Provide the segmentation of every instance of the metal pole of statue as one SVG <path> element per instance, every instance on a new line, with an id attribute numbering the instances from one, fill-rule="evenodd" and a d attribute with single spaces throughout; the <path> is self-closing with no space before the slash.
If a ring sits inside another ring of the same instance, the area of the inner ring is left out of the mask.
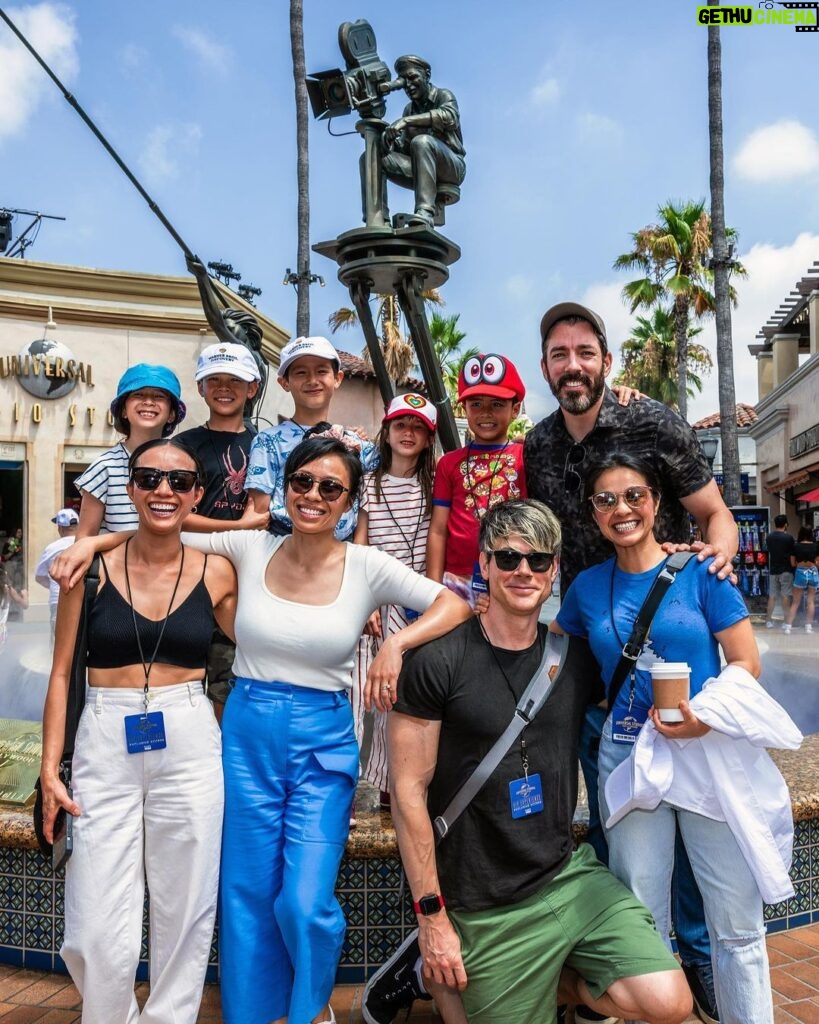
<path id="1" fill-rule="evenodd" d="M 250 417 L 253 406 L 263 395 L 267 379 L 267 365 L 261 355 L 262 330 L 255 316 L 246 310 L 231 308 L 218 285 L 208 274 L 202 262 L 192 251 L 165 215 L 80 104 L 1 7 L 0 17 L 40 65 L 129 180 L 183 252 L 188 270 L 196 277 L 205 316 L 218 339 L 224 343 L 230 342 L 244 344 L 250 349 L 260 370 L 262 384 L 255 399 L 249 401 L 245 419 Z"/>
<path id="2" fill-rule="evenodd" d="M 339 44 L 347 70 L 334 69 L 309 76 L 306 85 L 315 116 L 324 120 L 356 111 L 361 116 L 355 128 L 365 141 L 360 163 L 362 214 L 364 226 L 347 231 L 328 241 L 315 244 L 313 250 L 337 262 L 339 279 L 347 288 L 358 313 L 383 400 L 387 404 L 395 394 L 369 307 L 370 294 L 395 294 L 406 319 L 429 396 L 438 409 L 438 432 L 444 451 L 454 450 L 461 443 L 426 319 L 422 292 L 441 286 L 449 277 L 449 266 L 460 257 L 460 248 L 434 229 L 444 224 L 444 206 L 458 201 L 465 172 L 465 158 L 457 101 L 452 93 L 431 83 L 431 66 L 421 57 L 406 54 L 395 61 L 396 79 L 378 55 L 374 33 L 368 21 L 344 22 L 339 29 Z M 387 199 L 387 181 L 413 191 L 414 211 L 390 216 Z M 387 93 L 403 88 L 409 99 L 401 117 L 389 124 L 385 119 Z"/>

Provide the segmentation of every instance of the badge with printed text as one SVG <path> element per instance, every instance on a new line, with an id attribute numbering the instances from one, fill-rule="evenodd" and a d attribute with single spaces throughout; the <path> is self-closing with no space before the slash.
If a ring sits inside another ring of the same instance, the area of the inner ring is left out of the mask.
<path id="1" fill-rule="evenodd" d="M 634 744 L 647 717 L 647 710 L 642 717 L 636 716 L 632 713 L 627 712 L 619 717 L 613 715 L 612 724 L 612 742 L 620 744 Z"/>
<path id="2" fill-rule="evenodd" d="M 534 773 L 509 783 L 511 815 L 513 819 L 524 818 L 542 812 L 544 807 L 542 785 L 539 773 Z"/>
<path id="3" fill-rule="evenodd" d="M 481 573 L 479 562 L 474 563 L 471 584 L 472 592 L 477 594 L 484 593 L 488 593 L 488 583 Z"/>
<path id="4" fill-rule="evenodd" d="M 124 717 L 127 749 L 129 753 L 139 753 L 166 748 L 166 738 L 164 724 L 164 717 L 161 711 L 130 715 Z"/>

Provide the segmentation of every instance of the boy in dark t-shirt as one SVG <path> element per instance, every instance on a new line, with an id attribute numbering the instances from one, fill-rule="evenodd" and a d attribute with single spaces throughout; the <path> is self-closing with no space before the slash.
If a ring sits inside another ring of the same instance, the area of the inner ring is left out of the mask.
<path id="1" fill-rule="evenodd" d="M 216 530 L 267 528 L 268 516 L 254 512 L 252 505 L 248 508 L 245 479 L 254 432 L 247 428 L 243 418 L 245 403 L 257 396 L 260 380 L 259 371 L 251 351 L 241 344 L 218 343 L 209 346 L 200 354 L 195 375 L 198 391 L 209 409 L 209 416 L 204 425 L 183 432 L 178 437 L 202 462 L 206 471 L 205 492 L 196 512 L 185 520 L 184 529 L 191 532 L 210 532 Z M 208 658 L 208 695 L 213 701 L 218 718 L 229 693 L 235 644 L 216 627 Z"/>

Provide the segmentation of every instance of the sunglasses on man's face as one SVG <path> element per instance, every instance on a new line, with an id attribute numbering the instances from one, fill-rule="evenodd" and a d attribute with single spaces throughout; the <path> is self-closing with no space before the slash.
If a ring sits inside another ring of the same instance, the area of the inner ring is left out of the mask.
<path id="1" fill-rule="evenodd" d="M 149 467 L 137 467 L 131 470 L 131 480 L 138 489 L 145 491 L 152 491 L 158 488 L 162 479 L 166 479 L 172 491 L 176 493 L 189 493 L 199 482 L 199 472 L 188 470 L 171 470 L 167 471 Z"/>
<path id="2" fill-rule="evenodd" d="M 329 478 L 318 479 L 306 472 L 297 472 L 287 477 L 287 483 L 294 493 L 301 495 L 306 495 L 316 487 L 321 498 L 329 502 L 335 502 L 345 493 L 349 493 L 349 489 L 336 480 Z"/>
<path id="3" fill-rule="evenodd" d="M 602 513 L 611 513 L 618 507 L 621 497 L 630 508 L 635 510 L 644 506 L 649 499 L 654 497 L 656 492 L 649 486 L 635 485 L 621 492 L 602 491 L 592 495 L 589 499 L 595 509 Z"/>
<path id="4" fill-rule="evenodd" d="M 530 570 L 534 573 L 544 573 L 551 569 L 555 557 L 554 553 L 533 551 L 524 553 L 514 549 L 496 549 L 487 553 L 488 558 L 494 558 L 497 566 L 501 571 L 512 572 L 518 569 L 523 559 L 527 561 Z"/>

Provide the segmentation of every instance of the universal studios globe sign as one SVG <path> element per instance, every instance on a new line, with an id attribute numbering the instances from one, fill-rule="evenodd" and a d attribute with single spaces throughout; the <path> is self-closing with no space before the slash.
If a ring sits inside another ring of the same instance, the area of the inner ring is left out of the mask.
<path id="1" fill-rule="evenodd" d="M 31 341 L 20 350 L 19 356 L 7 356 L 0 358 L 0 377 L 16 376 L 21 386 L 32 395 L 41 400 L 50 400 L 62 398 L 73 390 L 79 379 L 93 386 L 90 366 L 76 360 L 72 351 L 63 343 L 52 339 L 42 338 Z"/>

